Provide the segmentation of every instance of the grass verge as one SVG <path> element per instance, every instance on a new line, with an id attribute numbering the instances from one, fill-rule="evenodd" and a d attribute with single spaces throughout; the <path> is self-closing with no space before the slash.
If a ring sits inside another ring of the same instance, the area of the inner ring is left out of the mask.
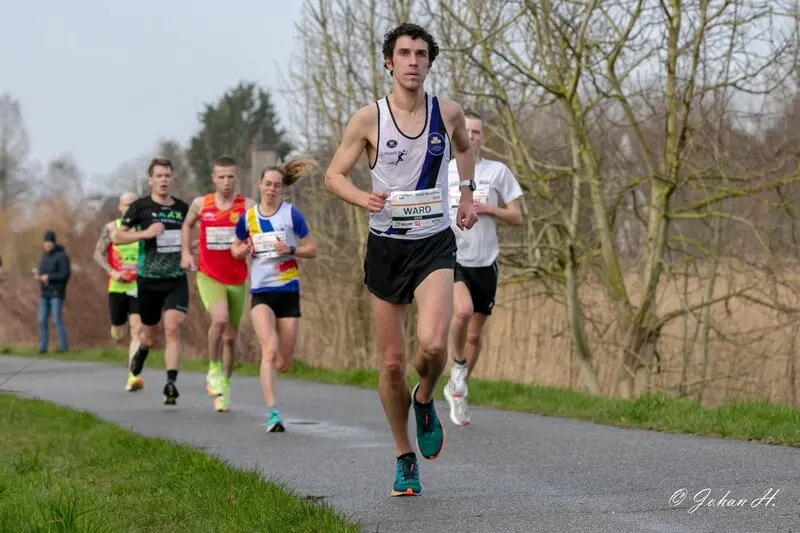
<path id="1" fill-rule="evenodd" d="M 355 532 L 359 529 L 338 516 L 327 506 L 296 497 L 278 485 L 264 481 L 260 474 L 233 469 L 201 452 L 159 439 L 143 437 L 101 420 L 90 414 L 61 407 L 48 402 L 0 393 L 0 501 L 0 531 L 48 533 L 90 533 L 134 531 L 142 532 L 317 531 Z"/>
<path id="2" fill-rule="evenodd" d="M 671 397 L 661 394 L 652 394 L 629 400 L 594 396 L 577 391 L 507 382 L 472 379 L 469 383 L 469 405 L 527 412 L 583 420 L 620 427 L 646 429 L 674 433 L 700 435 L 739 440 L 751 440 L 774 444 L 800 446 L 800 410 L 791 406 L 774 404 L 767 400 L 730 403 L 718 408 L 707 408 L 693 401 Z M 378 373 L 373 370 L 335 370 L 313 367 L 296 360 L 289 372 L 281 377 L 377 389 Z M 66 354 L 52 353 L 43 357 L 67 360 L 82 360 L 123 365 L 128 356 L 114 349 L 98 348 L 74 351 Z M 207 363 L 200 359 L 185 359 L 181 364 L 182 370 L 206 372 Z M 258 376 L 258 365 L 238 363 L 235 375 Z M 150 368 L 163 368 L 163 355 L 152 351 L 147 363 Z M 22 355 L 40 355 L 28 348 L 2 348 L 0 353 L 14 353 Z M 417 382 L 413 370 L 408 377 L 409 385 Z M 442 400 L 441 381 L 435 397 Z"/>

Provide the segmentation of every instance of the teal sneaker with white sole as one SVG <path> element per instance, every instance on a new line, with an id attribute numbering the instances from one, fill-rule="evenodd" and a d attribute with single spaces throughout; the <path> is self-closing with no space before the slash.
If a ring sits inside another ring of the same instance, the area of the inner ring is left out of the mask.
<path id="1" fill-rule="evenodd" d="M 414 408 L 417 430 L 417 446 L 421 454 L 425 459 L 432 460 L 436 459 L 441 453 L 445 447 L 446 434 L 435 407 L 433 398 L 428 404 L 421 404 L 416 401 L 416 393 L 419 388 L 419 384 L 417 384 L 412 391 L 412 404 Z"/>
<path id="2" fill-rule="evenodd" d="M 415 454 L 410 453 L 398 458 L 396 464 L 396 478 L 391 492 L 391 496 L 416 496 L 422 493 L 422 489 L 419 477 L 419 472 L 417 459 Z"/>

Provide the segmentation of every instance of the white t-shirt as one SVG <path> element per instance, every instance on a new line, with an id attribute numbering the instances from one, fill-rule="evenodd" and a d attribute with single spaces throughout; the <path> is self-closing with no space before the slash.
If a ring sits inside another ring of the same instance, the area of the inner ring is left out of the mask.
<path id="1" fill-rule="evenodd" d="M 460 230 L 456 225 L 456 213 L 460 197 L 459 178 L 455 158 L 449 162 L 448 182 L 450 187 L 449 196 L 451 203 L 451 226 L 456 236 L 458 250 L 457 261 L 460 265 L 467 267 L 479 267 L 492 266 L 499 254 L 499 246 L 495 219 L 492 215 L 481 214 L 477 223 L 469 230 Z M 482 158 L 476 164 L 474 176 L 477 188 L 473 193 L 474 201 L 495 206 L 499 205 L 498 199 L 506 204 L 522 196 L 523 192 L 518 182 L 508 167 L 501 162 Z"/>

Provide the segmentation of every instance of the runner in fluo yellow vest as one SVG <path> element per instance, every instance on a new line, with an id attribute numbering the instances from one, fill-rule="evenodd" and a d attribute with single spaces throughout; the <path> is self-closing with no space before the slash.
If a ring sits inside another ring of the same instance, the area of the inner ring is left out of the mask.
<path id="1" fill-rule="evenodd" d="M 124 326 L 129 323 L 130 331 L 129 360 L 138 348 L 141 325 L 137 301 L 137 285 L 136 276 L 139 252 L 139 242 L 115 245 L 110 242 L 111 231 L 120 227 L 121 219 L 118 218 L 104 225 L 95 248 L 94 259 L 108 274 L 107 282 L 108 298 L 112 337 L 121 347 L 124 343 L 125 335 Z M 119 213 L 124 213 L 136 198 L 135 194 L 126 191 L 120 198 L 118 207 Z M 140 390 L 144 382 L 140 379 L 126 384 L 126 390 L 131 391 Z"/>

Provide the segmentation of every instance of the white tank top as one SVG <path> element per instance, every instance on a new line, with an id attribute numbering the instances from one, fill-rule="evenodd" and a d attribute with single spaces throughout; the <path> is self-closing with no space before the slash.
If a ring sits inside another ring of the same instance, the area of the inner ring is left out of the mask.
<path id="1" fill-rule="evenodd" d="M 450 142 L 440 110 L 437 98 L 426 93 L 426 124 L 423 132 L 417 138 L 412 138 L 399 131 L 386 98 L 377 101 L 378 119 L 377 158 L 371 169 L 373 191 L 385 191 L 389 195 L 382 211 L 370 214 L 369 225 L 371 232 L 386 237 L 410 240 L 421 239 L 438 233 L 451 226 L 448 195 L 448 166 L 451 156 Z"/>

